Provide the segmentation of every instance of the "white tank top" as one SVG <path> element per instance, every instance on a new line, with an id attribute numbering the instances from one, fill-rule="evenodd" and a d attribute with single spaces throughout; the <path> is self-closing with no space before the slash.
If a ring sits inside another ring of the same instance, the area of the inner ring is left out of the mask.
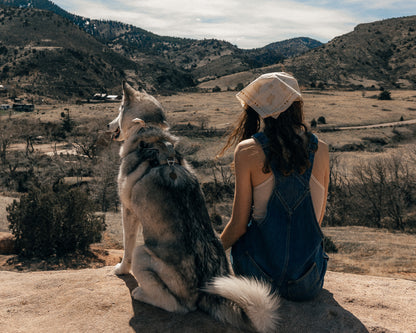
<path id="1" fill-rule="evenodd" d="M 263 182 L 253 188 L 253 217 L 257 222 L 265 218 L 267 211 L 267 206 L 268 202 L 273 190 L 274 186 L 274 176 L 273 174 Z M 318 221 L 320 220 L 322 209 L 324 204 L 324 200 L 325 190 L 323 185 L 311 174 L 310 183 L 310 188 L 311 194 L 315 215 Z"/>

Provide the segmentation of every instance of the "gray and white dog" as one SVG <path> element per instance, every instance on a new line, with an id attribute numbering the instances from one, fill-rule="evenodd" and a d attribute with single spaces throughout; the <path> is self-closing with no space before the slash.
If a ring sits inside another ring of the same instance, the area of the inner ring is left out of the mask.
<path id="1" fill-rule="evenodd" d="M 124 234 L 124 255 L 121 263 L 116 266 L 115 274 L 128 274 L 131 270 L 139 285 L 131 294 L 134 299 L 174 312 L 184 313 L 198 309 L 208 313 L 219 320 L 241 328 L 250 328 L 260 332 L 274 332 L 278 317 L 279 299 L 265 283 L 256 280 L 233 276 L 230 272 L 224 249 L 212 227 L 199 182 L 183 158 L 174 148 L 177 138 L 170 134 L 162 107 L 155 98 L 143 91 L 135 91 L 128 83 L 123 83 L 123 98 L 118 116 L 108 126 L 115 140 L 123 142 L 120 150 L 121 164 L 118 179 L 119 190 L 122 206 L 122 215 Z M 142 228 L 144 245 L 135 247 L 140 224 Z"/>

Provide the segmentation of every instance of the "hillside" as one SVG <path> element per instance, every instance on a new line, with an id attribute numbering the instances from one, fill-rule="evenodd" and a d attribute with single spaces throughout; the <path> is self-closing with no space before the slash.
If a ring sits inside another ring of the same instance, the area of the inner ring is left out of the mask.
<path id="1" fill-rule="evenodd" d="M 322 43 L 316 40 L 310 38 L 304 37 L 300 37 L 298 38 L 294 38 L 282 41 L 269 44 L 262 48 L 264 50 L 269 50 L 278 51 L 282 57 L 287 58 L 294 57 L 299 55 L 305 53 L 310 50 L 323 45 Z"/>
<path id="2" fill-rule="evenodd" d="M 48 0 L 0 0 L 0 5 L 31 9 L 35 8 L 50 11 L 70 21 L 84 31 L 91 35 L 117 53 L 134 62 L 138 67 L 135 71 L 126 73 L 128 78 L 134 81 L 134 76 L 141 78 L 141 86 L 145 85 L 151 89 L 160 89 L 175 90 L 193 86 L 195 82 L 199 82 L 230 74 L 277 63 L 285 58 L 301 54 L 322 44 L 320 42 L 307 38 L 297 38 L 270 44 L 262 48 L 246 50 L 240 49 L 230 43 L 213 39 L 207 40 L 199 40 L 162 36 L 157 35 L 137 27 L 119 22 L 86 18 L 69 13 Z"/>
<path id="3" fill-rule="evenodd" d="M 119 85 L 124 75 L 124 70 L 129 69 L 133 70 L 136 66 L 133 62 L 106 48 L 94 38 L 84 32 L 67 20 L 51 12 L 32 9 L 0 8 L 0 79 L 2 83 L 15 88 L 19 92 L 25 92 L 42 96 L 58 98 L 65 96 L 87 96 L 95 91 L 103 89 L 112 89 Z"/>
<path id="4" fill-rule="evenodd" d="M 321 42 L 308 38 L 296 38 L 270 44 L 262 48 L 243 50 L 228 42 L 213 39 L 209 40 L 199 40 L 158 35 L 132 25 L 109 20 L 99 20 L 83 17 L 69 13 L 48 0 L 0 0 L 0 4 L 19 7 L 20 6 L 48 10 L 70 20 L 79 27 L 116 51 L 121 53 L 138 62 L 149 62 L 175 66 L 179 69 L 190 71 L 196 80 L 202 81 L 208 76 L 217 77 L 245 70 L 274 64 L 288 57 L 299 55 L 322 44 Z"/>
<path id="5" fill-rule="evenodd" d="M 338 37 L 323 45 L 303 55 L 284 61 L 284 68 L 296 75 L 303 85 L 317 86 L 321 83 L 328 86 L 359 88 L 364 87 L 412 88 L 416 88 L 416 15 L 402 18 L 396 18 L 358 25 L 352 32 Z"/>
<path id="6" fill-rule="evenodd" d="M 301 54 L 322 44 L 318 41 L 306 38 L 297 38 L 271 44 L 262 48 L 243 50 L 228 42 L 214 39 L 195 40 L 174 38 L 145 34 L 137 28 L 133 28 L 111 40 L 106 41 L 107 45 L 116 51 L 136 61 L 141 61 L 145 59 L 157 59 L 162 62 L 169 62 L 177 67 L 190 72 L 193 76 L 199 82 L 230 74 L 277 63 L 288 57 Z M 104 23 L 99 23 L 96 27 L 103 27 Z M 107 24 L 115 25 L 114 23 L 108 22 Z"/>
<path id="7" fill-rule="evenodd" d="M 0 79 L 2 84 L 8 84 L 22 92 L 56 98 L 79 97 L 84 98 L 99 90 L 118 93 L 121 79 L 126 79 L 150 91 L 177 91 L 193 87 L 198 83 L 200 88 L 211 89 L 217 86 L 223 89 L 234 89 L 239 84 L 246 84 L 263 72 L 284 70 L 294 73 L 303 87 L 360 89 L 365 88 L 416 88 L 416 16 L 391 19 L 358 25 L 352 32 L 335 38 L 326 44 L 304 37 L 269 44 L 261 48 L 245 50 L 227 42 L 214 39 L 198 40 L 157 35 L 137 27 L 119 22 L 89 19 L 69 13 L 48 0 L 0 0 L 0 5 L 6 6 L 0 13 Z M 19 9 L 8 6 L 22 6 Z"/>
<path id="8" fill-rule="evenodd" d="M 87 98 L 95 92 L 106 91 L 110 93 L 115 93 L 119 91 L 121 81 L 126 78 L 140 86 L 145 87 L 149 90 L 158 89 L 165 89 L 170 90 L 194 85 L 190 75 L 170 65 L 156 62 L 144 62 L 138 63 L 112 50 L 68 20 L 51 12 L 29 8 L 6 7 L 0 10 L 0 80 L 18 93 L 27 93 L 40 96 L 58 98 L 78 97 Z"/>
<path id="9" fill-rule="evenodd" d="M 387 88 L 394 89 L 401 88 L 416 89 L 416 15 L 402 18 L 397 18 L 358 25 L 352 32 L 335 38 L 326 44 L 317 47 L 299 56 L 288 58 L 278 64 L 250 70 L 225 76 L 200 84 L 199 87 L 205 89 L 211 89 L 216 86 L 226 89 L 226 87 L 235 87 L 240 83 L 246 85 L 261 74 L 274 71 L 287 71 L 294 74 L 304 88 L 326 88 L 359 89 L 365 88 L 374 89 Z"/>

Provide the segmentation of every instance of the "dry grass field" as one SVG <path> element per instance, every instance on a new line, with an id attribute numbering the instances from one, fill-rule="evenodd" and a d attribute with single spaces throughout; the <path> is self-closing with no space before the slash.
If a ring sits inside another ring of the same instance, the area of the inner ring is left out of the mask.
<path id="1" fill-rule="evenodd" d="M 413 136 L 415 125 L 396 126 L 353 130 L 332 131 L 327 129 L 340 127 L 381 124 L 405 120 L 416 119 L 416 91 L 392 91 L 392 100 L 383 101 L 374 97 L 380 92 L 342 91 L 306 91 L 304 95 L 305 99 L 305 120 L 309 124 L 312 119 L 325 118 L 327 124 L 320 124 L 313 131 L 331 146 L 332 150 L 331 154 L 338 156 L 339 162 L 347 171 L 359 162 L 380 156 L 400 153 L 401 155 L 414 149 Z M 408 278 L 416 281 L 416 236 L 360 227 L 327 227 L 323 230 L 337 245 L 339 252 L 331 255 L 330 270 L 363 274 Z M 235 96 L 235 92 L 220 92 L 218 93 L 180 93 L 168 96 L 156 96 L 165 108 L 168 120 L 174 130 L 179 125 L 191 124 L 198 130 L 218 130 L 223 131 L 235 122 L 242 110 Z M 69 111 L 71 118 L 78 124 L 93 122 L 104 124 L 117 116 L 119 103 L 98 103 L 81 105 L 69 104 L 43 105 L 37 106 L 34 113 L 11 114 L 13 118 L 25 118 L 38 119 L 43 122 L 61 120 L 61 113 Z M 212 163 L 206 161 L 213 161 L 225 140 L 220 134 L 209 136 L 200 136 L 181 138 L 191 154 L 187 158 L 201 162 L 201 167 L 196 169 L 201 182 L 212 181 L 213 175 Z M 120 214 L 112 212 L 106 215 L 107 228 L 102 247 L 117 249 L 122 248 L 122 234 Z M 13 200 L 6 192 L 0 199 L 0 231 L 7 231 L 7 221 L 5 207 Z M 231 198 L 226 198 L 223 203 L 217 205 L 216 209 L 225 221 L 230 216 Z M 48 142 L 41 145 L 34 145 L 34 149 L 46 153 L 54 150 L 54 144 Z M 351 151 L 342 147 L 363 144 L 365 149 L 361 151 Z M 72 150 L 71 146 L 62 141 L 58 148 L 62 150 Z M 232 151 L 229 151 L 222 161 L 228 162 L 232 161 Z M 2 113 L 0 117 L 0 122 L 8 121 L 9 113 Z M 380 139 L 384 140 L 385 145 L 369 144 Z M 25 145 L 12 145 L 10 149 L 19 149 Z"/>
<path id="2" fill-rule="evenodd" d="M 378 91 L 304 91 L 305 107 L 305 120 L 309 125 L 311 120 L 325 117 L 326 125 L 318 125 L 319 137 L 335 148 L 339 148 L 349 144 L 358 144 L 363 142 L 363 138 L 382 138 L 388 142 L 398 132 L 405 136 L 412 131 L 413 126 L 403 127 L 396 126 L 356 130 L 330 131 L 320 132 L 319 129 L 388 123 L 403 120 L 416 119 L 416 91 L 402 90 L 396 90 L 391 93 L 392 100 L 377 100 Z M 213 93 L 180 93 L 169 96 L 156 96 L 165 108 L 170 125 L 183 124 L 190 124 L 206 128 L 225 129 L 235 123 L 241 111 L 240 105 L 235 96 L 236 92 L 226 92 Z M 59 121 L 61 113 L 69 110 L 71 117 L 79 123 L 90 121 L 111 120 L 118 114 L 118 103 L 78 105 L 73 104 L 43 105 L 37 106 L 35 113 L 13 115 L 13 117 L 20 117 L 37 118 L 44 122 L 49 121 Z M 205 159 L 214 159 L 224 140 L 216 138 L 213 140 L 209 140 L 201 145 L 198 155 Z M 372 153 L 362 152 L 345 153 L 349 165 L 352 154 L 359 159 L 376 156 L 378 152 Z M 387 151 L 398 148 L 397 144 L 387 146 Z M 9 116 L 5 114 L 0 118 L 5 119 Z"/>
<path id="3" fill-rule="evenodd" d="M 367 125 L 400 121 L 401 117 L 405 120 L 416 119 L 416 91 L 396 90 L 391 93 L 392 100 L 377 100 L 378 91 L 304 91 L 305 119 L 307 123 L 322 116 L 326 118 L 326 127 L 335 127 Z M 185 124 L 189 122 L 196 125 L 203 123 L 206 127 L 226 128 L 235 122 L 241 110 L 239 102 L 235 97 L 236 92 L 203 93 L 180 93 L 169 96 L 156 96 L 165 108 L 169 122 L 173 124 Z M 68 109 L 72 117 L 77 121 L 106 118 L 110 119 L 117 114 L 118 103 L 98 103 L 79 105 L 72 104 L 44 105 L 37 106 L 35 113 L 15 115 L 12 116 L 37 118 L 43 121 L 56 121 L 60 119 L 60 114 Z M 342 134 L 326 133 L 319 136 L 334 146 L 349 142 L 355 142 L 362 134 L 352 134 L 344 130 Z M 389 135 L 389 130 L 373 130 L 372 135 Z M 7 113 L 1 117 L 7 118 Z"/>

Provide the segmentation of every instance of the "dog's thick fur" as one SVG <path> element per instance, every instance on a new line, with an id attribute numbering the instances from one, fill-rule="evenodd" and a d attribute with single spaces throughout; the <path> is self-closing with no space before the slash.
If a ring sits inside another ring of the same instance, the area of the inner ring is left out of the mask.
<path id="1" fill-rule="evenodd" d="M 154 305 L 168 311 L 185 313 L 197 309 L 203 310 L 219 320 L 243 328 L 251 328 L 261 332 L 270 332 L 275 330 L 279 300 L 271 291 L 269 286 L 257 280 L 236 277 L 231 275 L 224 250 L 212 227 L 203 196 L 197 179 L 182 157 L 172 148 L 177 139 L 169 133 L 162 108 L 156 99 L 144 92 L 137 91 L 124 82 L 123 87 L 124 94 L 119 116 L 108 125 L 110 131 L 114 131 L 114 140 L 124 141 L 120 151 L 121 163 L 118 181 L 121 201 L 124 233 L 124 254 L 122 262 L 116 268 L 116 274 L 127 274 L 131 270 L 140 285 L 131 293 L 134 299 Z M 144 245 L 134 248 L 140 224 L 143 231 Z"/>

